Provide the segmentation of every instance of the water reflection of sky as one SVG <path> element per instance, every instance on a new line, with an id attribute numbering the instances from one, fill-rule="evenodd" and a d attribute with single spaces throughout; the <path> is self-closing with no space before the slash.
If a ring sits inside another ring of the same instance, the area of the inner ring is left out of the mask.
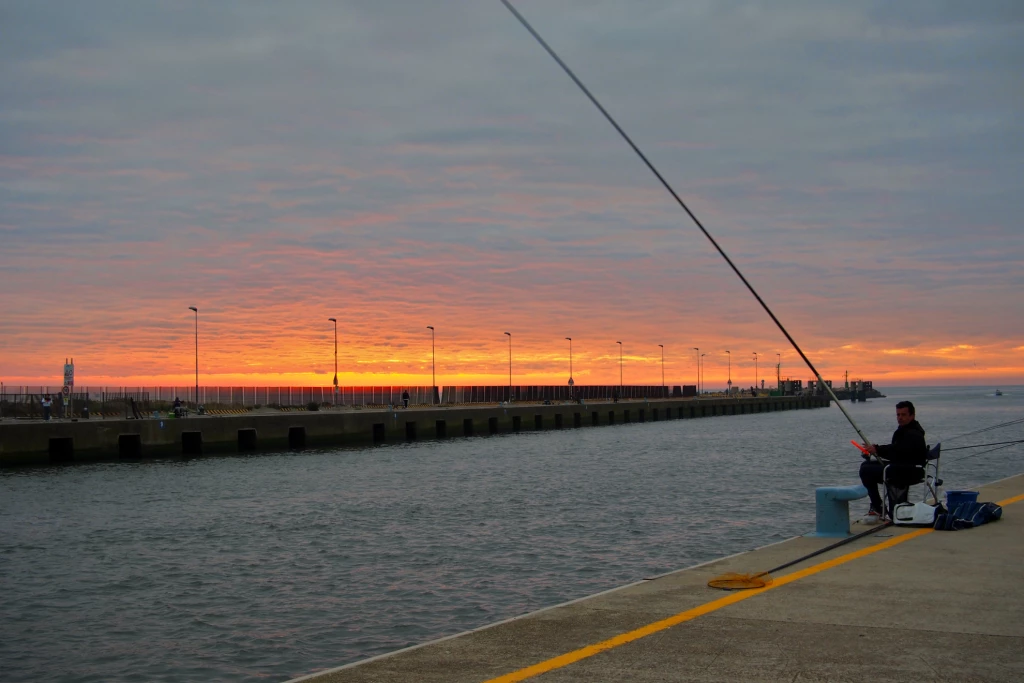
<path id="1" fill-rule="evenodd" d="M 859 457 L 849 442 L 854 434 L 836 407 L 816 410 L 405 444 L 371 449 L 11 470 L 0 472 L 0 561 L 6 598 L 0 606 L 0 654 L 8 681 L 137 680 L 160 681 L 278 679 L 378 654 L 808 531 L 813 525 L 813 487 L 855 481 Z M 1004 387 L 1005 396 L 994 398 L 991 388 L 894 390 L 886 399 L 844 406 L 873 438 L 885 440 L 895 427 L 894 403 L 907 397 L 914 401 L 931 442 L 1023 416 L 1024 387 Z M 965 488 L 1020 472 L 1024 450 L 1018 447 L 943 464 L 947 488 Z M 949 443 L 957 445 L 1024 438 L 1024 424 L 1016 426 Z"/>

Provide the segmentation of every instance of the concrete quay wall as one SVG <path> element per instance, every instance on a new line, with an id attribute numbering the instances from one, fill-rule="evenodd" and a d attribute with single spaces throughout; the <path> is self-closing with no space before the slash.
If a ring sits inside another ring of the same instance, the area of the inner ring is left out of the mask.
<path id="1" fill-rule="evenodd" d="M 607 402 L 541 404 L 479 405 L 399 408 L 394 410 L 329 410 L 321 412 L 255 412 L 222 416 L 191 416 L 186 418 L 98 419 L 71 421 L 0 420 L 0 466 L 88 461 L 120 458 L 128 459 L 310 447 L 369 444 L 493 434 L 734 415 L 827 407 L 831 401 L 821 397 L 713 398 Z"/>

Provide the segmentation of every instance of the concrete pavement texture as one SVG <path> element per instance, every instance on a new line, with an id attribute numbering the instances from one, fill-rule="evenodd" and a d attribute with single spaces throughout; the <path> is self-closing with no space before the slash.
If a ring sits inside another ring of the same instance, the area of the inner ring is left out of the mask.
<path id="1" fill-rule="evenodd" d="M 835 539 L 802 537 L 661 576 L 462 634 L 295 680 L 322 683 L 419 682 L 473 683 L 533 680 L 542 682 L 795 681 L 987 682 L 1024 680 L 1024 474 L 981 487 L 979 500 L 1005 503 L 1002 520 L 974 529 L 950 532 L 890 527 L 775 574 L 775 583 L 766 589 L 726 592 L 707 587 L 708 580 L 725 572 L 761 572 L 828 545 Z"/>

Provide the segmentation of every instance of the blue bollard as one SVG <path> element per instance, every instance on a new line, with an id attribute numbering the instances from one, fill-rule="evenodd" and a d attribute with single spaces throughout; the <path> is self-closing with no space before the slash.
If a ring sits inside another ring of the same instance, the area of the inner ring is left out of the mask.
<path id="1" fill-rule="evenodd" d="M 844 537 L 850 535 L 849 506 L 849 501 L 867 497 L 867 489 L 862 485 L 840 487 L 820 487 L 816 489 L 816 528 L 814 533 L 808 535 L 823 537 Z"/>

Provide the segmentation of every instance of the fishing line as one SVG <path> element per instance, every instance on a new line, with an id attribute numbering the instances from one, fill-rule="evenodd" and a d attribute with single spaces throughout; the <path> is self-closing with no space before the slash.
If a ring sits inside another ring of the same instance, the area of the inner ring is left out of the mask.
<path id="1" fill-rule="evenodd" d="M 1024 422 L 1024 418 L 1019 418 L 1017 419 L 1001 423 L 969 432 L 952 437 L 945 440 L 947 442 L 969 436 L 975 435 L 989 431 L 1010 426 Z"/>
<path id="2" fill-rule="evenodd" d="M 950 448 L 944 448 L 943 451 L 946 452 L 990 446 L 1003 445 L 1010 445 L 1020 443 L 1024 443 L 1024 440 L 1013 440 L 1015 441 L 994 442 L 969 446 Z"/>
<path id="3" fill-rule="evenodd" d="M 1012 442 L 1001 446 L 977 453 L 967 455 L 948 461 L 948 463 L 952 463 L 975 457 L 1008 448 L 1019 442 Z"/>
<path id="4" fill-rule="evenodd" d="M 870 441 L 847 412 L 832 390 L 793 338 L 722 248 L 652 163 L 583 83 L 508 0 L 500 0 L 502 3 L 558 64 L 603 115 L 639 157 L 692 220 L 743 283 L 784 335 L 816 377 L 820 386 L 825 388 L 835 403 L 866 445 L 871 445 Z"/>

